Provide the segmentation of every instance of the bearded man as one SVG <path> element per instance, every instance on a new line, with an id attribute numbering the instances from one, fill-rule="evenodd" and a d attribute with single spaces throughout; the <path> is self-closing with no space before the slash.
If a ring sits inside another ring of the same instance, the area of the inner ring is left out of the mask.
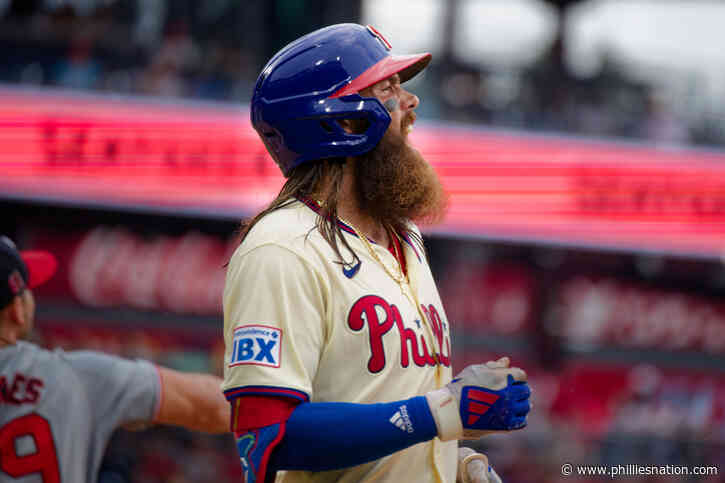
<path id="1" fill-rule="evenodd" d="M 458 446 L 458 439 L 476 438 L 493 431 L 508 431 L 524 427 L 530 406 L 525 372 L 509 366 L 508 358 L 468 367 L 452 381 L 449 325 L 426 258 L 420 231 L 413 222 L 436 222 L 442 217 L 446 199 L 435 171 L 408 141 L 419 99 L 401 85 L 427 67 L 431 54 L 390 56 L 390 44 L 373 28 L 348 23 L 322 28 L 291 43 L 273 57 L 259 76 L 251 103 L 251 119 L 268 151 L 288 179 L 275 200 L 242 228 L 241 243 L 230 260 L 224 294 L 225 373 L 223 391 L 232 405 L 232 425 L 246 481 L 321 482 L 415 482 L 498 481 L 484 456 Z"/>

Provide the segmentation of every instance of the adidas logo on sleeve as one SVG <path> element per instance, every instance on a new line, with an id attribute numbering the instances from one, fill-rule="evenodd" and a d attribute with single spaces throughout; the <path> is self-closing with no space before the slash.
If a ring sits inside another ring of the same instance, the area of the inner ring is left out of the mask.
<path id="1" fill-rule="evenodd" d="M 393 415 L 389 420 L 393 424 L 400 429 L 409 433 L 413 433 L 414 429 L 412 423 L 408 414 L 406 405 L 402 405 Z"/>

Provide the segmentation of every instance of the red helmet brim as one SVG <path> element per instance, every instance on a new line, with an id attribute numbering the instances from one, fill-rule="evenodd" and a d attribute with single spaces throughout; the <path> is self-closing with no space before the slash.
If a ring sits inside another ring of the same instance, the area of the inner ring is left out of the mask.
<path id="1" fill-rule="evenodd" d="M 389 56 L 384 58 L 370 67 L 357 77 L 331 95 L 330 98 L 335 98 L 357 93 L 362 90 L 375 84 L 397 73 L 400 77 L 401 83 L 405 82 L 415 76 L 428 65 L 432 57 L 430 53 L 417 54 L 398 56 Z"/>

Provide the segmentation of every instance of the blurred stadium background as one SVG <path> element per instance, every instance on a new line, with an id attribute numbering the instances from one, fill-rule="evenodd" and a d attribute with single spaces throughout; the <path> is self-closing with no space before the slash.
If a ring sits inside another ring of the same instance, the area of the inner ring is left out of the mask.
<path id="1" fill-rule="evenodd" d="M 699 0 L 415 0 L 277 0 L 240 2 L 229 0 L 0 0 L 0 200 L 4 232 L 24 246 L 52 250 L 62 265 L 53 282 L 39 291 L 38 341 L 48 347 L 89 348 L 154 360 L 180 369 L 222 372 L 221 304 L 224 270 L 239 220 L 252 213 L 280 187 L 281 178 L 248 123 L 247 104 L 253 83 L 266 60 L 285 43 L 326 24 L 348 21 L 374 24 L 400 52 L 432 50 L 434 62 L 410 87 L 422 100 L 414 140 L 440 173 L 453 198 L 446 224 L 428 231 L 427 241 L 449 319 L 454 323 L 454 367 L 507 354 L 529 372 L 536 396 L 528 430 L 479 442 L 507 483 L 561 481 L 561 464 L 716 465 L 721 471 L 705 481 L 725 481 L 725 55 L 725 2 Z M 173 429 L 154 429 L 140 435 L 119 431 L 108 449 L 101 482 L 239 482 L 240 469 L 231 437 L 204 437 Z"/>

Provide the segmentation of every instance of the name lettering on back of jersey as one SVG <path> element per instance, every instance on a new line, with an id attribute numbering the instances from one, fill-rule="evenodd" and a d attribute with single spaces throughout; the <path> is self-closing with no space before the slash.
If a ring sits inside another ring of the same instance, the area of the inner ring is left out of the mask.
<path id="1" fill-rule="evenodd" d="M 277 328 L 263 325 L 247 325 L 236 328 L 234 332 L 232 352 L 229 364 L 229 367 L 246 364 L 257 365 L 272 367 L 280 367 L 280 361 L 282 337 L 282 330 Z"/>
<path id="2" fill-rule="evenodd" d="M 384 341 L 386 337 L 395 326 L 400 339 L 400 363 L 403 368 L 409 367 L 411 359 L 414 364 L 420 367 L 437 365 L 436 358 L 445 366 L 450 367 L 450 341 L 448 334 L 444 334 L 444 325 L 438 312 L 433 305 L 421 306 L 429 324 L 436 339 L 436 347 L 429 348 L 425 336 L 425 329 L 417 333 L 414 329 L 405 326 L 399 310 L 396 305 L 390 304 L 381 297 L 376 295 L 367 295 L 357 300 L 348 314 L 348 326 L 354 331 L 361 331 L 367 326 L 371 354 L 368 364 L 368 370 L 372 373 L 378 373 L 386 367 L 386 359 Z M 441 353 L 435 354 L 438 347 Z"/>
<path id="3" fill-rule="evenodd" d="M 20 373 L 17 373 L 11 378 L 4 376 L 0 376 L 0 403 L 17 405 L 26 404 L 32 404 L 37 402 L 41 395 L 41 391 L 44 385 L 43 381 L 39 379 L 26 376 Z"/>

